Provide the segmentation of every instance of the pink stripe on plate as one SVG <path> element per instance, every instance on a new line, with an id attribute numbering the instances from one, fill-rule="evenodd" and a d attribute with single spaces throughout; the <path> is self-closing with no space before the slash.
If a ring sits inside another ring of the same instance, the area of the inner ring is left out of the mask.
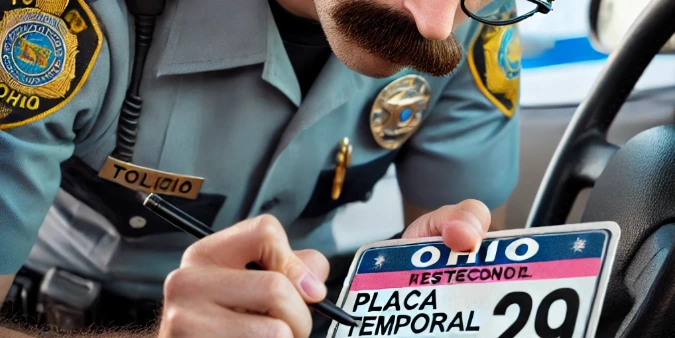
<path id="1" fill-rule="evenodd" d="M 552 279 L 596 276 L 600 273 L 601 263 L 601 258 L 576 259 L 520 264 L 508 264 L 489 266 L 453 268 L 428 270 L 417 270 L 360 274 L 356 275 L 351 284 L 350 291 L 369 290 L 375 290 L 393 288 L 434 286 L 452 284 L 467 284 Z M 417 280 L 413 279 L 413 275 L 417 275 Z M 426 282 L 422 285 L 423 277 Z"/>

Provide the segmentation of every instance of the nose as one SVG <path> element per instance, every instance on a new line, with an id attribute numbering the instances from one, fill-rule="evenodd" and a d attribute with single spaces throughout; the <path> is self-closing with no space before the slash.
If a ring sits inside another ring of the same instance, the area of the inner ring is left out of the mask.
<path id="1" fill-rule="evenodd" d="M 403 0 L 403 7 L 411 13 L 415 21 L 420 34 L 426 38 L 432 40 L 443 40 L 449 37 L 452 31 L 456 13 L 459 9 L 459 0 Z"/>

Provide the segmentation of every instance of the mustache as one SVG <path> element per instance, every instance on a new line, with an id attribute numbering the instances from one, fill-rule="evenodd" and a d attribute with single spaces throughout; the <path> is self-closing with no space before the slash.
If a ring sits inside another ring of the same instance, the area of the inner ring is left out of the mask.
<path id="1" fill-rule="evenodd" d="M 429 40 L 420 34 L 414 20 L 400 11 L 382 4 L 374 3 L 370 0 L 343 0 L 333 10 L 331 14 L 338 29 L 345 37 L 349 41 L 359 46 L 368 52 L 394 64 L 411 67 L 416 70 L 427 73 L 433 76 L 441 76 L 451 74 L 460 62 L 462 57 L 462 46 L 452 33 L 446 40 Z"/>

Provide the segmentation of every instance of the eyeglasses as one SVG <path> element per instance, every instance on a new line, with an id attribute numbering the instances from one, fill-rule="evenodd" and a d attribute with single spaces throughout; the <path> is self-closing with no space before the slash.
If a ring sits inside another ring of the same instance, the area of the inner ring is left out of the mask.
<path id="1" fill-rule="evenodd" d="M 526 19 L 537 13 L 545 14 L 553 10 L 552 5 L 553 0 L 461 0 L 461 8 L 468 16 L 476 20 L 489 25 L 498 26 L 510 25 Z"/>

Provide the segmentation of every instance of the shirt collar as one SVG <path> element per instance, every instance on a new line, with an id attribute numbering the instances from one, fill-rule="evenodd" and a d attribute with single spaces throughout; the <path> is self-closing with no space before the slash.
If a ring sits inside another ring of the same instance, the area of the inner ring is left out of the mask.
<path id="1" fill-rule="evenodd" d="M 186 74 L 230 69 L 239 67 L 264 63 L 262 78 L 274 86 L 288 97 L 298 107 L 301 100 L 300 87 L 284 47 L 267 0 L 201 0 L 197 3 L 189 1 L 177 1 L 174 17 L 170 24 L 168 40 L 161 57 L 158 67 L 158 76 Z"/>
<path id="2" fill-rule="evenodd" d="M 175 75 L 226 69 L 255 64 L 265 61 L 267 50 L 267 14 L 268 6 L 264 0 L 201 0 L 197 3 L 190 1 L 177 1 L 174 18 L 171 20 L 168 40 L 159 64 L 158 75 Z"/>

